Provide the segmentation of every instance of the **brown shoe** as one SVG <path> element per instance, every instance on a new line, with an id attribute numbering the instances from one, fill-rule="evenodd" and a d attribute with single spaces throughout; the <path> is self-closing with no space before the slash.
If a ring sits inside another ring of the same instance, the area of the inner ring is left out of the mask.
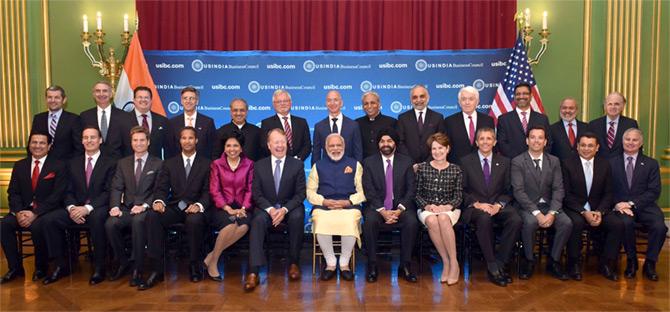
<path id="1" fill-rule="evenodd" d="M 298 265 L 296 264 L 291 264 L 288 272 L 290 280 L 299 280 L 301 276 L 301 273 Z"/>
<path id="2" fill-rule="evenodd" d="M 244 290 L 248 292 L 249 291 L 253 291 L 255 288 L 260 282 L 259 275 L 255 273 L 251 273 L 247 275 L 245 284 L 244 285 Z"/>

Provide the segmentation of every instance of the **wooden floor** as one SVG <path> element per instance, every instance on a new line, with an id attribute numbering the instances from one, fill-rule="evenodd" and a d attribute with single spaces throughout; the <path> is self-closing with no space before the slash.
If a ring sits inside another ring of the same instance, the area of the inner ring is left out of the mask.
<path id="1" fill-rule="evenodd" d="M 639 272 L 636 279 L 612 282 L 596 274 L 596 258 L 591 258 L 584 271 L 584 280 L 562 282 L 544 275 L 544 264 L 539 266 L 531 281 L 520 281 L 514 275 L 514 283 L 505 288 L 497 287 L 487 281 L 480 261 L 475 261 L 472 276 L 461 276 L 461 281 L 455 286 L 441 285 L 438 280 L 442 264 L 424 260 L 423 271 L 417 284 L 411 284 L 394 277 L 397 256 L 392 263 L 380 259 L 380 278 L 377 283 L 366 283 L 364 260 L 358 263 L 355 282 L 332 280 L 324 283 L 311 274 L 311 255 L 305 250 L 302 268 L 303 276 L 301 282 L 290 282 L 286 276 L 284 260 L 277 256 L 267 271 L 261 272 L 262 285 L 250 294 L 242 291 L 243 276 L 240 272 L 246 269 L 246 258 L 244 254 L 228 256 L 220 263 L 226 278 L 222 283 L 206 280 L 199 283 L 188 282 L 187 265 L 182 261 L 170 261 L 167 280 L 152 289 L 142 292 L 128 286 L 127 281 L 104 282 L 90 287 L 87 282 L 91 272 L 90 264 L 82 258 L 74 274 L 48 286 L 28 280 L 16 280 L 0 287 L 0 311 L 36 310 L 48 311 L 67 310 L 126 310 L 130 311 L 161 310 L 167 311 L 256 310 L 271 311 L 304 310 L 384 311 L 393 310 L 470 310 L 474 311 L 517 310 L 609 310 L 670 311 L 670 245 L 666 243 L 657 267 L 661 280 L 655 283 L 644 279 Z M 32 256 L 24 263 L 29 279 L 33 270 Z M 3 273 L 7 271 L 4 257 L 0 268 Z"/>

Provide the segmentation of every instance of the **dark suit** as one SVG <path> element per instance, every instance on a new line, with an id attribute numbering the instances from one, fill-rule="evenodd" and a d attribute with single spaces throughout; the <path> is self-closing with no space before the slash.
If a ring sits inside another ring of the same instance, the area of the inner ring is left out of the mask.
<path id="1" fill-rule="evenodd" d="M 273 223 L 265 209 L 272 207 L 278 208 L 285 207 L 288 211 L 281 223 L 288 225 L 289 241 L 289 264 L 299 264 L 300 250 L 302 246 L 304 227 L 304 219 L 305 209 L 303 203 L 306 196 L 306 184 L 304 166 L 302 162 L 287 155 L 281 174 L 279 189 L 276 193 L 271 161 L 272 157 L 263 158 L 254 164 L 254 175 L 252 185 L 252 196 L 256 209 L 250 222 L 249 239 L 249 263 L 252 268 L 266 264 L 264 253 L 263 244 L 269 228 Z"/>
<path id="2" fill-rule="evenodd" d="M 609 162 L 605 158 L 597 156 L 592 159 L 592 169 L 593 177 L 590 190 L 587 195 L 586 179 L 581 158 L 577 155 L 562 161 L 562 169 L 565 194 L 564 203 L 564 210 L 571 219 L 573 224 L 572 233 L 568 242 L 567 249 L 569 262 L 574 263 L 580 258 L 582 246 L 582 232 L 589 225 L 581 213 L 586 211 L 585 206 L 588 202 L 591 211 L 598 211 L 603 215 L 600 228 L 604 229 L 606 239 L 603 252 L 603 260 L 615 260 L 620 247 L 624 229 L 622 221 L 613 214 L 612 210 L 613 206 L 612 177 Z"/>
<path id="3" fill-rule="evenodd" d="M 183 156 L 179 155 L 166 160 L 158 180 L 154 195 L 155 201 L 160 200 L 165 204 L 165 211 L 161 213 L 149 209 L 146 219 L 148 236 L 148 252 L 150 257 L 156 261 L 156 268 L 158 272 L 163 272 L 164 242 L 166 228 L 173 224 L 183 222 L 189 247 L 189 262 L 198 264 L 202 261 L 205 226 L 205 213 L 210 204 L 209 187 L 209 172 L 210 160 L 197 154 L 194 160 L 188 178 L 186 175 Z M 203 213 L 186 213 L 185 210 L 190 204 L 199 203 L 203 206 Z"/>
<path id="4" fill-rule="evenodd" d="M 16 230 L 30 230 L 34 245 L 35 263 L 36 269 L 46 272 L 48 265 L 48 250 L 46 230 L 50 225 L 48 221 L 50 214 L 59 209 L 63 209 L 62 204 L 63 195 L 67 186 L 67 172 L 65 164 L 51 156 L 47 157 L 41 169 L 35 191 L 32 188 L 31 169 L 32 156 L 18 161 L 14 164 L 7 193 L 10 213 L 0 220 L 1 243 L 10 270 L 22 270 L 22 258 L 18 250 Z M 21 228 L 15 215 L 22 210 L 32 211 L 37 217 L 28 228 Z"/>
<path id="5" fill-rule="evenodd" d="M 551 146 L 550 153 L 562 160 L 568 159 L 578 155 L 576 148 L 578 141 L 580 135 L 588 131 L 588 125 L 585 123 L 575 119 L 572 126 L 575 133 L 575 144 L 571 146 L 564 122 L 560 120 L 550 126 L 550 132 L 552 144 Z M 602 145 L 602 141 L 598 142 Z"/>
<path id="6" fill-rule="evenodd" d="M 151 127 L 149 152 L 152 156 L 163 159 L 166 158 L 169 153 L 168 149 L 169 149 L 172 132 L 169 127 L 169 120 L 165 117 L 151 111 L 147 114 L 151 115 Z M 135 121 L 131 126 L 140 126 L 142 125 L 141 121 L 137 118 L 136 111 L 134 110 L 129 113 L 133 121 Z"/>
<path id="7" fill-rule="evenodd" d="M 451 144 L 451 149 L 448 155 L 449 162 L 458 164 L 460 165 L 461 158 L 477 150 L 476 142 L 470 143 L 470 142 L 467 130 L 470 124 L 466 124 L 463 118 L 463 112 L 460 111 L 445 118 L 444 123 L 445 134 L 449 137 Z M 488 128 L 495 129 L 493 118 L 481 112 L 476 112 L 477 118 L 476 116 L 475 132 L 472 136 L 476 136 L 476 130 L 487 127 Z"/>
<path id="8" fill-rule="evenodd" d="M 495 264 L 508 264 L 515 244 L 519 237 L 522 222 L 516 207 L 512 203 L 510 180 L 510 159 L 493 153 L 490 164 L 490 181 L 488 186 L 485 182 L 482 166 L 478 152 L 473 152 L 460 159 L 463 176 L 463 199 L 462 217 L 464 222 L 474 224 L 479 244 L 488 266 Z M 493 216 L 482 210 L 478 209 L 472 205 L 476 202 L 491 204 L 498 203 L 503 206 L 499 212 Z M 501 225 L 502 229 L 498 258 L 494 255 L 495 245 L 495 235 L 493 229 L 493 223 Z"/>
<path id="9" fill-rule="evenodd" d="M 128 155 L 132 154 L 132 150 L 130 136 L 130 130 L 133 124 L 131 117 L 128 113 L 117 108 L 111 103 L 111 111 L 109 119 L 107 138 L 103 138 L 103 143 L 100 148 L 103 154 L 111 157 L 117 160 Z M 98 106 L 85 111 L 80 114 L 83 128 L 90 126 L 94 126 L 100 129 L 100 126 L 98 122 L 97 112 Z"/>
<path id="10" fill-rule="evenodd" d="M 401 246 L 400 265 L 409 264 L 416 239 L 418 224 L 414 202 L 416 191 L 415 175 L 413 169 L 413 160 L 408 156 L 396 153 L 392 162 L 393 174 L 393 210 L 397 209 L 400 204 L 406 209 L 399 215 L 397 223 L 390 225 L 386 224 L 383 217 L 377 210 L 384 207 L 384 201 L 386 192 L 385 169 L 388 165 L 385 158 L 379 153 L 365 159 L 363 163 L 363 187 L 367 202 L 364 209 L 365 219 L 363 226 L 363 234 L 368 256 L 368 265 L 375 265 L 377 256 L 377 240 L 380 229 L 388 230 L 399 228 L 401 233 Z"/>
<path id="11" fill-rule="evenodd" d="M 663 246 L 668 229 L 664 222 L 664 216 L 656 201 L 660 197 L 661 187 L 659 166 L 657 161 L 644 155 L 640 151 L 635 162 L 631 187 L 627 183 L 623 153 L 610 159 L 614 197 L 614 203 L 632 201 L 635 206 L 633 210 L 633 217 L 624 214 L 616 213 L 614 214 L 624 221 L 624 233 L 623 244 L 629 259 L 636 258 L 636 243 L 635 222 L 641 223 L 648 232 L 648 243 L 646 255 L 646 260 L 658 261 L 658 256 Z"/>
<path id="12" fill-rule="evenodd" d="M 212 143 L 216 138 L 216 128 L 213 119 L 197 111 L 197 115 L 194 127 L 197 133 L 198 142 L 196 146 L 196 150 L 199 155 L 208 158 L 212 155 Z M 179 141 L 180 137 L 180 132 L 185 126 L 185 117 L 183 113 L 170 119 L 169 122 L 170 129 L 173 133 L 169 148 L 170 152 L 166 157 L 166 159 L 180 154 L 181 150 Z"/>
<path id="13" fill-rule="evenodd" d="M 606 158 L 611 158 L 623 154 L 622 140 L 624 131 L 630 128 L 639 128 L 637 121 L 633 119 L 623 116 L 619 116 L 619 123 L 616 128 L 615 138 L 611 149 L 607 144 L 607 132 L 609 128 L 609 124 L 607 124 L 607 116 L 603 116 L 591 121 L 588 125 L 590 130 L 597 135 L 600 146 L 598 153 L 599 156 Z"/>
<path id="14" fill-rule="evenodd" d="M 132 247 L 136 270 L 142 270 L 144 249 L 146 242 L 146 210 L 150 210 L 154 199 L 154 189 L 162 168 L 162 161 L 158 158 L 149 155 L 143 167 L 138 186 L 136 185 L 134 173 L 135 169 L 135 155 L 130 156 L 119 160 L 111 187 L 109 208 L 119 207 L 122 212 L 120 217 L 109 216 L 105 224 L 106 233 L 116 257 L 122 265 L 126 265 L 129 261 L 124 251 L 123 231 L 130 227 L 132 236 Z M 130 210 L 135 205 L 145 205 L 149 206 L 142 213 L 131 215 Z"/>
<path id="15" fill-rule="evenodd" d="M 55 134 L 52 140 L 52 146 L 49 155 L 59 160 L 66 161 L 75 156 L 83 153 L 81 120 L 79 116 L 73 113 L 63 110 L 56 126 Z M 33 119 L 31 132 L 49 133 L 50 118 L 49 117 L 50 111 L 36 114 Z"/>
<path id="16" fill-rule="evenodd" d="M 377 138 L 379 131 L 383 129 L 395 129 L 397 121 L 395 118 L 383 115 L 380 112 L 373 121 L 366 115 L 358 118 L 354 121 L 358 123 L 361 135 L 363 154 L 363 159 L 375 154 L 379 153 Z"/>
<path id="17" fill-rule="evenodd" d="M 420 163 L 430 159 L 431 155 L 430 150 L 426 143 L 429 137 L 436 132 L 443 132 L 443 115 L 426 107 L 423 118 L 424 124 L 422 131 L 419 131 L 417 119 L 414 108 L 398 116 L 398 133 L 400 141 L 398 145 L 398 152 L 410 156 L 414 163 Z"/>
<path id="18" fill-rule="evenodd" d="M 250 160 L 255 161 L 259 160 L 261 158 L 263 146 L 266 146 L 265 136 L 263 135 L 260 128 L 246 121 L 241 130 L 245 142 L 243 148 L 244 153 Z M 215 160 L 220 158 L 224 150 L 224 146 L 225 142 L 222 142 L 222 139 L 229 136 L 233 131 L 240 131 L 237 125 L 231 122 L 224 125 L 216 131 L 216 138 L 213 143 L 214 145 L 213 152 L 211 156 L 211 159 Z"/>
<path id="19" fill-rule="evenodd" d="M 528 147 L 526 143 L 526 134 L 523 129 L 522 123 L 516 110 L 513 110 L 502 115 L 498 118 L 497 131 L 497 144 L 498 150 L 502 155 L 511 159 L 524 152 L 528 152 Z M 529 115 L 527 129 L 537 125 L 543 126 L 546 131 L 545 135 L 547 140 L 547 145 L 544 151 L 550 151 L 552 143 L 549 129 L 550 127 L 547 116 L 531 110 Z"/>
<path id="20" fill-rule="evenodd" d="M 111 183 L 116 169 L 116 160 L 108 156 L 100 155 L 96 161 L 88 185 L 86 183 L 86 173 L 87 155 L 82 155 L 68 161 L 69 182 L 64 202 L 64 207 L 90 205 L 93 209 L 86 219 L 86 224 L 90 230 L 92 243 L 94 248 L 95 264 L 96 268 L 104 269 L 106 260 L 107 238 L 105 231 L 105 223 L 109 215 L 109 204 Z M 49 249 L 54 251 L 51 256 L 57 258 L 60 266 L 67 266 L 66 249 L 64 245 L 66 228 L 76 224 L 70 217 L 67 209 L 59 209 L 49 217 L 52 226 L 47 229 Z"/>
<path id="21" fill-rule="evenodd" d="M 345 139 L 345 155 L 353 158 L 360 162 L 363 158 L 362 145 L 359 127 L 357 123 L 346 116 L 342 115 L 342 125 L 339 134 Z M 311 161 L 312 165 L 326 155 L 326 137 L 332 133 L 331 129 L 332 123 L 330 116 L 316 123 L 314 128 L 313 149 Z"/>
<path id="22" fill-rule="evenodd" d="M 511 176 L 511 182 L 513 189 L 513 194 L 523 222 L 521 233 L 526 259 L 533 260 L 533 249 L 535 242 L 535 233 L 539 226 L 537 218 L 531 213 L 537 209 L 544 214 L 553 211 L 558 212 L 552 225 L 556 231 L 551 252 L 552 260 L 559 262 L 563 248 L 566 244 L 571 232 L 572 226 L 570 218 L 563 213 L 562 204 L 563 206 L 564 193 L 561 168 L 559 159 L 545 152 L 542 157 L 541 173 L 535 168 L 535 164 L 528 152 L 524 152 L 512 159 Z M 540 203 L 542 198 L 546 203 Z"/>
<path id="23" fill-rule="evenodd" d="M 291 157 L 296 157 L 303 161 L 311 154 L 312 144 L 310 137 L 310 129 L 305 119 L 296 116 L 290 113 L 290 120 L 292 135 L 292 143 L 288 147 L 287 155 Z M 276 113 L 274 115 L 261 121 L 261 127 L 263 135 L 263 140 L 266 140 L 269 131 L 276 128 L 284 129 L 283 125 L 284 123 Z M 266 144 L 263 144 L 264 155 L 269 156 L 270 154 Z"/>

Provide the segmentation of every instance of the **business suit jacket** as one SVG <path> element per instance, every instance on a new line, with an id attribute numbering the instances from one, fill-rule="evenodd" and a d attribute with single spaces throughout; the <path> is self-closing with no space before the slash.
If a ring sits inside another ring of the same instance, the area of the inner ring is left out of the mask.
<path id="1" fill-rule="evenodd" d="M 402 153 L 411 157 L 415 163 L 420 163 L 430 159 L 431 155 L 430 150 L 426 144 L 429 137 L 436 132 L 444 132 L 443 125 L 443 115 L 426 107 L 426 112 L 424 118 L 424 122 L 423 131 L 419 132 L 417 120 L 414 109 L 412 109 L 399 115 L 398 120 L 398 133 L 400 141 L 398 145 L 398 152 Z"/>
<path id="2" fill-rule="evenodd" d="M 472 204 L 479 202 L 491 204 L 498 203 L 506 205 L 512 201 L 510 181 L 510 160 L 503 156 L 495 154 L 492 155 L 490 166 L 490 182 L 488 186 L 485 184 L 482 167 L 480 161 L 478 152 L 473 152 L 460 159 L 460 164 L 463 174 L 463 212 L 472 209 Z"/>
<path id="3" fill-rule="evenodd" d="M 395 118 L 383 115 L 380 112 L 373 121 L 366 115 L 365 115 L 354 120 L 358 123 L 361 134 L 363 153 L 363 159 L 375 154 L 379 153 L 377 138 L 379 131 L 386 129 L 395 129 L 397 121 Z"/>
<path id="4" fill-rule="evenodd" d="M 297 157 L 303 161 L 310 155 L 312 147 L 312 143 L 310 138 L 309 127 L 305 119 L 291 114 L 290 117 L 291 122 L 292 138 L 293 144 L 289 146 L 287 154 L 291 157 Z M 265 140 L 269 131 L 276 128 L 283 129 L 283 121 L 276 114 L 261 121 L 261 127 L 263 135 L 263 140 Z M 263 144 L 264 156 L 271 156 L 266 144 Z"/>
<path id="5" fill-rule="evenodd" d="M 139 185 L 136 184 L 134 174 L 135 156 L 131 155 L 118 161 L 117 168 L 112 183 L 110 194 L 110 208 L 118 207 L 123 211 L 129 211 L 132 206 L 147 204 L 151 206 L 154 200 L 155 193 L 154 192 L 155 185 L 162 168 L 162 161 L 158 158 L 149 155 L 142 169 Z M 123 202 L 121 200 L 123 194 Z"/>
<path id="6" fill-rule="evenodd" d="M 252 185 L 252 198 L 255 204 L 256 209 L 264 210 L 277 204 L 281 207 L 286 207 L 290 213 L 295 209 L 304 210 L 304 202 L 306 195 L 306 182 L 304 170 L 304 164 L 299 160 L 286 156 L 280 180 L 279 192 L 275 193 L 275 187 L 271 161 L 272 157 L 267 157 L 257 161 L 254 165 L 254 175 Z"/>
<path id="7" fill-rule="evenodd" d="M 107 138 L 103 139 L 103 143 L 100 148 L 103 154 L 111 157 L 117 160 L 128 155 L 132 154 L 132 148 L 130 142 L 130 130 L 133 123 L 131 117 L 128 113 L 117 108 L 112 103 L 111 106 L 110 120 L 108 126 L 108 131 Z M 97 107 L 92 107 L 94 108 L 85 111 L 80 114 L 83 128 L 87 126 L 94 126 L 100 128 L 97 116 Z"/>
<path id="8" fill-rule="evenodd" d="M 394 209 L 401 204 L 405 207 L 407 211 L 415 211 L 414 198 L 416 194 L 416 184 L 412 158 L 396 152 L 392 163 L 393 169 L 393 207 Z M 384 207 L 384 202 L 386 191 L 386 178 L 384 168 L 387 166 L 386 159 L 379 153 L 366 158 L 363 162 L 363 186 L 366 199 L 365 208 L 369 210 L 375 210 Z"/>
<path id="9" fill-rule="evenodd" d="M 216 128 L 213 119 L 199 112 L 197 112 L 196 122 L 194 126 L 197 133 L 198 142 L 196 146 L 196 150 L 199 155 L 208 158 L 212 155 L 212 141 L 216 139 Z M 170 129 L 173 133 L 169 149 L 170 151 L 169 155 L 166 155 L 166 158 L 170 158 L 180 154 L 181 150 L 179 141 L 180 137 L 180 131 L 184 128 L 185 122 L 185 117 L 183 113 L 170 119 L 169 122 Z"/>
<path id="10" fill-rule="evenodd" d="M 564 195 L 563 183 L 560 162 L 558 158 L 545 152 L 543 155 L 541 175 L 535 168 L 535 164 L 527 151 L 512 159 L 511 176 L 511 182 L 513 189 L 514 198 L 519 208 L 531 212 L 538 209 L 540 198 L 543 198 L 549 206 L 549 211 L 554 211 L 561 212 L 563 203 Z"/>
<path id="11" fill-rule="evenodd" d="M 73 113 L 63 110 L 57 124 L 55 134 L 52 141 L 52 146 L 49 155 L 60 160 L 66 161 L 75 156 L 83 153 L 81 120 L 79 116 Z M 36 114 L 33 119 L 31 132 L 49 133 L 49 111 Z"/>
<path id="12" fill-rule="evenodd" d="M 571 145 L 562 119 L 558 121 L 550 126 L 550 132 L 552 144 L 550 151 L 551 154 L 559 158 L 560 160 L 569 159 L 578 154 L 576 150 L 576 146 L 578 142 L 579 135 L 587 132 L 589 128 L 587 124 L 576 119 L 574 121 L 577 127 L 572 129 L 575 131 L 575 144 Z"/>
<path id="13" fill-rule="evenodd" d="M 168 149 L 170 144 L 168 140 L 171 140 L 171 131 L 169 128 L 169 119 L 150 110 L 151 120 L 152 120 L 151 125 L 150 142 L 149 151 L 150 155 L 163 159 L 163 157 L 167 157 L 169 153 Z M 129 113 L 133 121 L 132 126 L 141 126 L 142 124 L 137 120 L 135 109 Z"/>
<path id="14" fill-rule="evenodd" d="M 610 165 L 607 159 L 599 156 L 594 157 L 593 162 L 593 177 L 591 189 L 587 196 L 586 182 L 584 174 L 582 162 L 580 156 L 574 156 L 562 161 L 563 180 L 565 193 L 564 202 L 564 207 L 578 213 L 585 212 L 584 206 L 588 201 L 591 211 L 600 211 L 603 215 L 612 211 L 613 205 L 612 178 Z"/>
<path id="15" fill-rule="evenodd" d="M 32 157 L 29 156 L 16 162 L 13 167 L 9 186 L 7 191 L 8 197 L 9 208 L 11 212 L 16 213 L 22 210 L 30 210 L 37 215 L 42 215 L 53 210 L 63 208 L 62 203 L 64 193 L 67 187 L 68 176 L 65 164 L 51 156 L 47 156 L 39 175 L 35 191 L 32 190 L 31 167 Z M 34 202 L 36 206 L 30 206 Z"/>
<path id="16" fill-rule="evenodd" d="M 502 155 L 511 159 L 524 152 L 528 152 L 528 147 L 526 143 L 526 134 L 523 130 L 523 127 L 515 109 L 502 115 L 498 118 L 497 133 L 497 144 L 498 150 Z M 549 129 L 550 127 L 547 116 L 531 110 L 531 111 L 528 121 L 528 129 L 536 125 L 540 125 L 544 127 L 546 131 L 547 144 L 545 148 L 546 151 L 550 151 L 552 143 Z"/>
<path id="17" fill-rule="evenodd" d="M 468 125 L 465 124 L 462 111 L 460 111 L 449 116 L 444 119 L 444 126 L 445 132 L 449 138 L 451 143 L 451 149 L 448 155 L 449 162 L 460 164 L 461 158 L 477 150 L 476 142 L 472 144 L 470 142 L 467 130 Z M 475 136 L 476 134 L 476 130 L 487 127 L 493 129 L 495 129 L 493 118 L 483 113 L 477 111 L 477 121 L 475 125 Z"/>
<path id="18" fill-rule="evenodd" d="M 345 140 L 345 155 L 353 158 L 360 162 L 362 161 L 363 157 L 362 144 L 359 126 L 356 122 L 342 114 L 342 125 L 340 130 L 340 134 Z M 317 123 L 314 128 L 313 149 L 311 161 L 312 165 L 326 155 L 326 137 L 331 134 L 331 122 L 330 117 L 327 117 Z"/>
<path id="19" fill-rule="evenodd" d="M 110 191 L 111 185 L 116 169 L 117 161 L 110 157 L 101 154 L 96 162 L 91 175 L 89 184 L 87 187 L 85 169 L 86 171 L 87 155 L 82 155 L 71 159 L 68 163 L 68 169 L 70 178 L 64 202 L 66 208 L 71 205 L 80 206 L 87 204 L 91 205 L 94 209 L 109 210 Z"/>
<path id="20" fill-rule="evenodd" d="M 630 201 L 634 202 L 636 209 L 649 209 L 653 210 L 660 209 L 656 202 L 660 195 L 661 191 L 660 172 L 658 162 L 654 159 L 648 157 L 640 151 L 636 160 L 633 173 L 632 185 L 629 189 L 625 169 L 625 165 L 623 153 L 610 159 L 610 164 L 612 172 L 612 180 L 614 196 L 614 203 Z"/>
<path id="21" fill-rule="evenodd" d="M 266 146 L 265 137 L 261 134 L 262 132 L 260 128 L 246 121 L 241 131 L 245 141 L 243 148 L 244 153 L 246 157 L 253 161 L 256 161 L 260 159 L 262 154 L 262 146 Z M 214 160 L 219 159 L 224 150 L 225 142 L 222 142 L 222 139 L 229 136 L 234 131 L 240 131 L 238 127 L 232 122 L 224 125 L 217 130 L 214 142 L 213 152 L 210 159 Z"/>
<path id="22" fill-rule="evenodd" d="M 169 207 L 178 207 L 178 202 L 183 201 L 188 205 L 200 203 L 206 211 L 210 205 L 209 184 L 209 169 L 211 161 L 207 158 L 197 154 L 192 164 L 188 179 L 186 175 L 183 157 L 180 152 L 180 154 L 164 161 L 164 166 L 159 175 L 154 195 L 154 200 L 161 200 Z"/>
<path id="23" fill-rule="evenodd" d="M 622 140 L 623 134 L 628 128 L 639 128 L 637 121 L 633 119 L 623 116 L 619 116 L 619 123 L 616 130 L 614 142 L 611 149 L 607 145 L 607 131 L 609 127 L 607 123 L 607 116 L 603 116 L 591 121 L 588 125 L 590 130 L 596 134 L 598 138 L 600 146 L 598 153 L 598 155 L 607 159 L 623 154 Z"/>

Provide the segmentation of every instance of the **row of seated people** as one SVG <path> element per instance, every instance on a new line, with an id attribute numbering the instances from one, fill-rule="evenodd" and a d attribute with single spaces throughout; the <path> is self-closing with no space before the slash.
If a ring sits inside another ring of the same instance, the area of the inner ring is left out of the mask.
<path id="1" fill-rule="evenodd" d="M 95 257 L 91 285 L 103 281 L 106 275 L 106 245 L 111 245 L 117 265 L 108 279 L 116 280 L 131 272 L 130 284 L 143 291 L 163 281 L 165 228 L 183 221 L 190 248 L 190 280 L 196 282 L 203 279 L 203 265 L 210 279 L 221 280 L 217 265 L 221 252 L 249 231 L 249 269 L 244 288 L 252 291 L 260 282 L 258 271 L 266 262 L 263 245 L 269 227 L 287 226 L 289 237 L 289 279 L 300 279 L 299 258 L 303 238 L 304 198 L 312 204 L 313 231 L 326 260 L 320 278 L 327 281 L 339 273 L 342 280 L 354 279 L 348 261 L 357 242 L 360 247 L 361 218 L 364 213 L 363 233 L 368 253 L 367 281 L 377 281 L 376 238 L 381 227 L 401 228 L 401 259 L 398 274 L 410 283 L 418 280 L 410 262 L 419 222 L 424 224 L 444 264 L 440 281 L 451 285 L 458 282 L 459 272 L 453 226 L 459 219 L 476 225 L 476 234 L 485 257 L 488 279 L 503 287 L 512 281 L 509 266 L 512 247 L 521 235 L 525 257 L 518 278 L 529 279 L 534 271 L 533 244 L 537 227 L 557 229 L 547 270 L 558 279 L 580 279 L 581 231 L 588 226 L 602 229 L 606 238 L 599 269 L 606 278 L 617 280 L 616 256 L 622 242 L 628 258 L 625 276 L 633 279 L 637 270 L 634 223 L 640 221 L 650 234 L 643 274 L 650 280 L 658 280 L 655 265 L 667 232 L 660 209 L 655 202 L 660 193 L 659 164 L 641 153 L 642 132 L 634 127 L 623 132 L 624 153 L 609 160 L 596 155 L 600 143 L 593 133 L 583 133 L 578 139 L 577 156 L 563 161 L 545 152 L 548 131 L 541 126 L 530 126 L 526 135 L 527 151 L 512 159 L 493 153 L 497 135 L 491 127 L 478 129 L 476 139 L 477 150 L 461 159 L 461 165 L 447 161 L 452 145 L 447 134 L 435 133 L 426 141 L 433 160 L 418 164 L 397 150 L 398 135 L 394 129 L 382 129 L 377 137 L 378 153 L 360 162 L 346 155 L 346 139 L 334 132 L 324 138 L 326 156 L 314 164 L 306 181 L 302 161 L 288 156 L 289 137 L 280 127 L 270 130 L 266 145 L 272 156 L 253 162 L 244 155 L 245 137 L 238 131 L 223 139 L 224 150 L 220 158 L 212 162 L 197 153 L 198 130 L 187 126 L 180 131 L 180 154 L 164 162 L 148 153 L 151 143 L 149 131 L 140 125 L 129 132 L 133 154 L 117 161 L 101 152 L 102 136 L 98 127 L 86 127 L 81 134 L 85 154 L 64 163 L 50 156 L 51 135 L 34 131 L 29 138 L 29 157 L 15 163 L 9 188 L 10 213 L 1 220 L 2 246 L 10 269 L 2 278 L 3 284 L 24 273 L 15 232 L 30 229 L 35 246 L 34 280 L 43 278 L 48 285 L 69 274 L 63 241 L 66 227 L 76 224 L 90 225 Z M 219 230 L 213 250 L 204 257 L 202 248 L 206 223 Z M 503 230 L 499 252 L 495 254 L 492 223 L 501 223 Z M 132 261 L 124 251 L 123 230 L 132 232 Z M 343 236 L 339 263 L 333 250 L 332 235 Z M 559 259 L 567 244 L 569 274 L 565 273 Z M 145 245 L 152 271 L 143 279 Z M 55 269 L 47 275 L 49 258 L 55 259 Z"/>

